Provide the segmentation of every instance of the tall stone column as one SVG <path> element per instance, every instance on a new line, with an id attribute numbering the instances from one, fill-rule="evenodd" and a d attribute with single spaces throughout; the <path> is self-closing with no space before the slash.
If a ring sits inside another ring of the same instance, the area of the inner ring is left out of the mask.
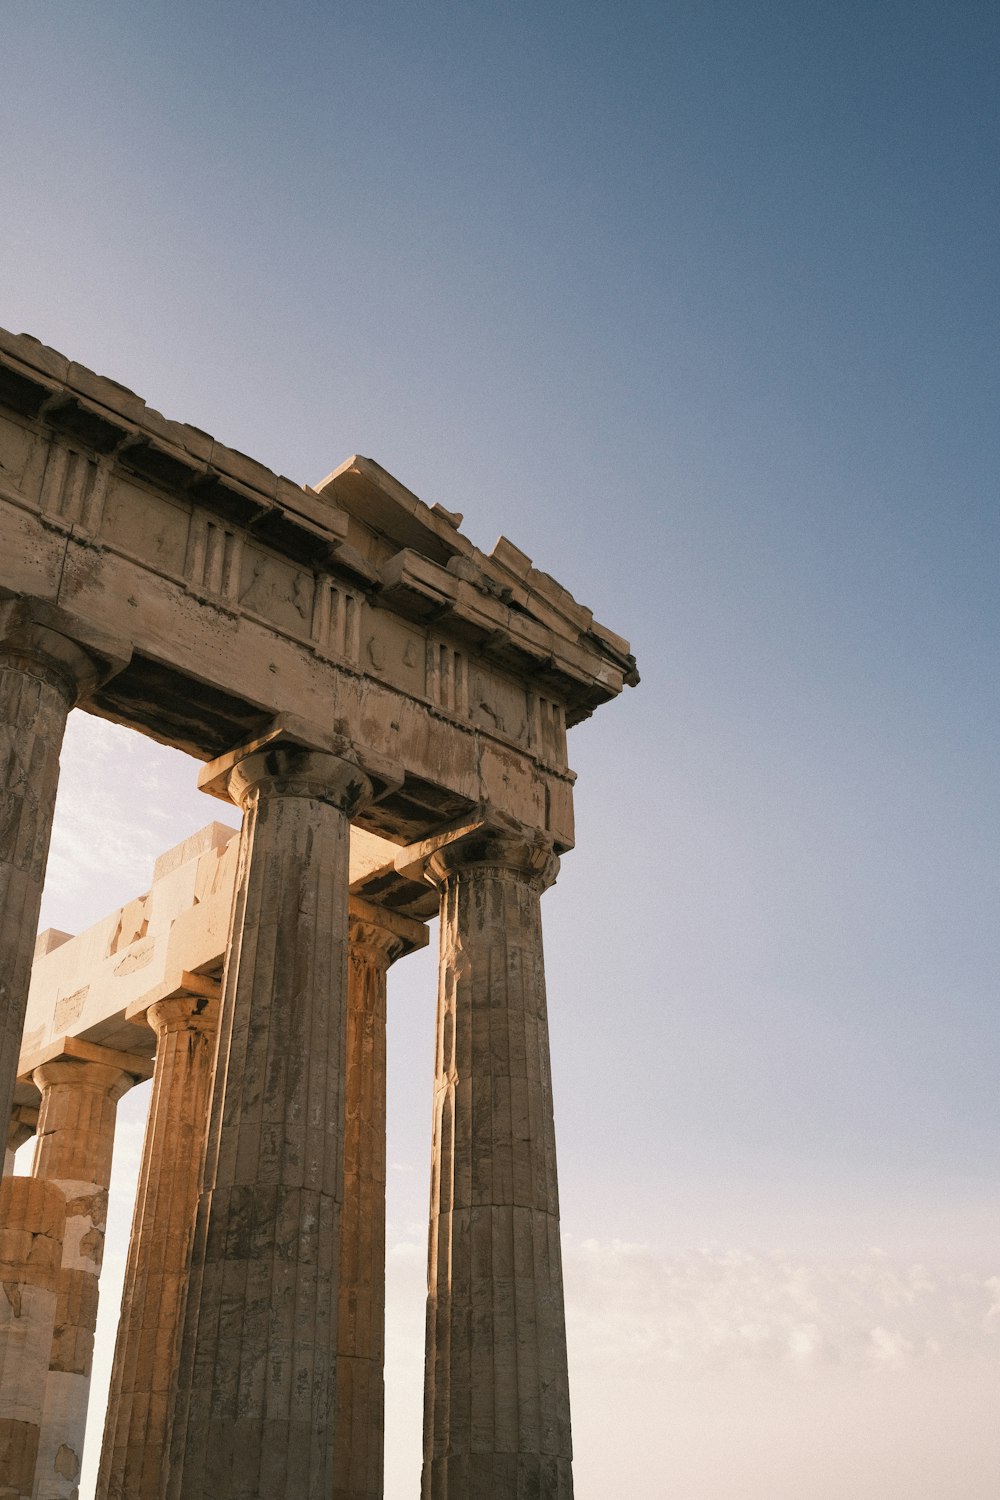
<path id="1" fill-rule="evenodd" d="M 166 1465 L 168 1408 L 171 1383 L 177 1366 L 218 1028 L 218 984 L 195 975 L 183 977 L 201 993 L 180 993 L 129 1009 L 129 1020 L 143 1012 L 156 1037 L 155 1070 L 133 1220 L 96 1494 L 98 1500 L 159 1500 Z"/>
<path id="2" fill-rule="evenodd" d="M 381 1500 L 383 1489 L 384 1445 L 385 1198 L 386 1188 L 386 978 L 388 966 L 404 954 L 427 943 L 425 924 L 353 898 L 350 905 L 350 944 L 345 1084 L 344 1197 L 342 1217 L 334 1442 L 335 1446 L 333 1500 Z"/>
<path id="3" fill-rule="evenodd" d="M 56 1284 L 61 1260 L 65 1203 L 58 1187 L 24 1176 L 5 1178 L 0 1185 L 0 1459 L 0 1500 L 31 1500 L 56 1310 Z"/>
<path id="4" fill-rule="evenodd" d="M 89 1395 L 98 1301 L 98 1283 L 102 1265 L 117 1102 L 138 1077 L 149 1076 L 146 1058 L 121 1067 L 122 1054 L 108 1053 L 113 1062 L 86 1061 L 69 1057 L 43 1063 L 31 1075 L 42 1096 L 32 1176 L 60 1189 L 66 1206 L 62 1261 L 56 1283 L 57 1303 L 36 1469 L 34 1500 L 76 1500 Z"/>
<path id="5" fill-rule="evenodd" d="M 329 1500 L 333 1482 L 333 1434 L 342 1191 L 350 817 L 372 788 L 357 766 L 337 754 L 277 742 L 236 761 L 228 775 L 228 792 L 244 813 L 204 1174 L 198 1210 L 170 1448 L 167 1500 Z"/>
<path id="6" fill-rule="evenodd" d="M 429 1251 L 422 1497 L 426 1500 L 520 1500 L 568 1500 L 572 1495 L 570 1421 L 554 1134 L 539 895 L 554 879 L 559 865 L 547 842 L 483 829 L 431 855 L 424 871 L 441 889 L 440 963 Z"/>
<path id="7" fill-rule="evenodd" d="M 58 779 L 59 755 L 70 708 L 128 660 L 129 649 L 41 601 L 0 598 L 0 1120 L 10 1117 Z"/>

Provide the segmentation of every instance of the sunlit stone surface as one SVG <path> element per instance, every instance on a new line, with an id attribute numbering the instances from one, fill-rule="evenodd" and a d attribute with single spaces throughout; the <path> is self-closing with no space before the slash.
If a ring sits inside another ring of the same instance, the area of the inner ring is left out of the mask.
<path id="1" fill-rule="evenodd" d="M 573 1489 L 540 897 L 574 840 L 567 730 L 638 680 L 628 645 L 504 537 L 486 555 L 461 533 L 462 517 L 420 500 L 372 460 L 355 455 L 313 489 L 295 484 L 29 338 L 0 332 L 0 1085 L 9 1122 L 8 1149 L 39 1129 L 33 1188 L 5 1179 L 1 1199 L 9 1281 L 28 1317 L 0 1319 L 0 1495 L 70 1500 L 79 1473 L 115 1104 L 122 1090 L 157 1068 L 97 1492 L 111 1500 L 377 1500 L 382 1490 L 386 969 L 442 918 L 429 1275 L 424 1494 L 437 1500 L 567 1500 Z M 243 810 L 240 838 L 215 823 L 159 859 L 150 888 L 83 934 L 35 933 L 66 717 L 74 703 L 209 761 L 200 784 Z"/>

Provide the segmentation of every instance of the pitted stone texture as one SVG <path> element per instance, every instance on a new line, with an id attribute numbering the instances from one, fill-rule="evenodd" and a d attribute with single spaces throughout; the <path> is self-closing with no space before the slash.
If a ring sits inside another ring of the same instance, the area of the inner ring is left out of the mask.
<path id="1" fill-rule="evenodd" d="M 42 601 L 0 596 L 0 1119 L 10 1118 L 58 779 L 60 750 L 70 707 L 128 660 L 128 647 Z M 87 648 L 72 636 L 73 627 L 79 626 Z"/>
<path id="2" fill-rule="evenodd" d="M 358 769 L 335 755 L 285 746 L 250 756 L 233 771 L 230 786 L 244 813 L 230 949 L 227 961 L 202 1193 L 199 1202 L 170 1448 L 167 1500 L 329 1500 L 333 1479 L 333 1432 L 343 1160 L 349 817 L 368 788 Z"/>
<path id="3" fill-rule="evenodd" d="M 56 1283 L 57 1299 L 54 1332 L 50 1343 L 43 1415 L 36 1467 L 34 1500 L 75 1500 L 83 1451 L 98 1305 L 98 1281 L 102 1265 L 117 1102 L 132 1084 L 133 1077 L 114 1065 L 68 1059 L 44 1063 L 32 1075 L 41 1095 L 33 1177 L 60 1190 L 66 1210 L 61 1265 Z"/>
<path id="4" fill-rule="evenodd" d="M 342 1217 L 335 1420 L 335 1455 L 333 1500 L 380 1500 L 383 1482 L 386 1127 L 386 974 L 388 966 L 405 950 L 404 941 L 392 930 L 352 914 L 349 926 L 350 944 L 345 1086 L 344 1197 Z"/>
<path id="5" fill-rule="evenodd" d="M 485 832 L 434 854 L 428 871 L 441 887 L 441 937 L 429 1257 L 422 1496 L 427 1500 L 521 1500 L 568 1500 L 572 1495 L 570 1420 L 554 1133 L 539 897 L 559 865 L 543 842 Z"/>
<path id="6" fill-rule="evenodd" d="M 155 1070 L 131 1235 L 96 1495 L 98 1500 L 158 1500 L 166 1467 L 168 1398 L 178 1359 L 218 1025 L 218 1000 L 195 996 L 178 996 L 156 1002 L 145 1014 L 157 1037 Z"/>
<path id="7" fill-rule="evenodd" d="M 31 1500 L 57 1301 L 56 1282 L 60 1266 L 65 1206 L 60 1189 L 29 1177 L 9 1177 L 0 1184 L 0 1452 L 0 1497 L 4 1500 Z"/>
<path id="8" fill-rule="evenodd" d="M 73 688 L 64 675 L 22 656 L 10 657 L 0 641 L 0 976 L 0 1118 L 9 1119 L 22 1032 L 59 772 L 59 757 L 67 718 L 73 699 Z"/>

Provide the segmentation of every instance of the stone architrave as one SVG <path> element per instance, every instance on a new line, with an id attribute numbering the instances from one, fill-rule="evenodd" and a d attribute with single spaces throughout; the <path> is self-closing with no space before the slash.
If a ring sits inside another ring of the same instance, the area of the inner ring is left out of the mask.
<path id="1" fill-rule="evenodd" d="M 388 967 L 402 955 L 426 944 L 427 932 L 424 924 L 352 897 L 351 904 L 345 1090 L 344 1173 L 338 1327 L 333 1500 L 380 1500 L 383 1490 L 384 1443 L 385 1198 L 386 1188 L 386 977 Z"/>
<path id="2" fill-rule="evenodd" d="M 218 1028 L 218 982 L 187 973 L 175 992 L 148 1005 L 141 1001 L 127 1013 L 130 1020 L 143 1014 L 156 1036 L 155 1070 L 131 1235 L 96 1493 L 97 1500 L 158 1500 L 166 1468 L 167 1424 L 170 1389 L 177 1365 Z"/>
<path id="3" fill-rule="evenodd" d="M 343 1149 L 350 817 L 372 788 L 356 762 L 286 742 L 224 760 L 228 793 L 244 812 L 230 944 L 224 978 L 218 1054 L 170 1441 L 167 1500 L 328 1500 L 332 1491 Z M 218 762 L 200 778 L 204 786 L 220 775 Z"/>
<path id="4" fill-rule="evenodd" d="M 82 1047 L 106 1062 L 67 1056 L 35 1066 L 31 1076 L 42 1097 L 32 1176 L 60 1189 L 66 1206 L 62 1262 L 56 1282 L 58 1301 L 47 1376 L 33 1500 L 76 1500 L 86 1424 L 97 1313 L 99 1276 L 102 1267 L 117 1101 L 138 1079 L 149 1076 L 152 1064 L 140 1057 L 133 1058 L 96 1047 Z"/>
<path id="5" fill-rule="evenodd" d="M 10 1117 L 59 773 L 59 757 L 69 711 L 78 700 L 128 661 L 129 649 L 107 635 L 40 601 L 0 598 L 0 975 L 0 1120 Z"/>
<path id="6" fill-rule="evenodd" d="M 5 1178 L 0 1185 L 0 1459 L 0 1500 L 31 1500 L 56 1310 L 56 1284 L 61 1262 L 65 1201 L 57 1186 L 23 1176 Z"/>
<path id="7" fill-rule="evenodd" d="M 555 878 L 559 863 L 545 838 L 484 829 L 430 855 L 424 872 L 441 890 L 440 962 L 429 1250 L 422 1497 L 426 1500 L 520 1500 L 568 1500 L 572 1495 L 570 1417 L 552 1099 L 539 895 Z"/>

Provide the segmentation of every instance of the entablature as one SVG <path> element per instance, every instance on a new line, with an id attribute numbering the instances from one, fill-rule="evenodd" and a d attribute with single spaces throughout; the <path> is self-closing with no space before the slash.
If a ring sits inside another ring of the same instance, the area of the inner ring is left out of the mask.
<path id="1" fill-rule="evenodd" d="M 403 765 L 400 784 L 364 815 L 366 827 L 408 843 L 486 803 L 551 832 L 562 849 L 572 844 L 571 772 L 565 730 L 638 679 L 627 642 L 593 620 L 591 613 L 504 537 L 485 555 L 458 530 L 462 517 L 421 501 L 371 459 L 354 456 L 314 489 L 290 481 L 192 426 L 166 420 L 133 393 L 29 338 L 0 332 L 0 597 L 41 600 L 133 643 L 132 662 L 81 705 L 209 760 L 268 728 L 276 715 L 292 712 L 371 754 Z"/>

